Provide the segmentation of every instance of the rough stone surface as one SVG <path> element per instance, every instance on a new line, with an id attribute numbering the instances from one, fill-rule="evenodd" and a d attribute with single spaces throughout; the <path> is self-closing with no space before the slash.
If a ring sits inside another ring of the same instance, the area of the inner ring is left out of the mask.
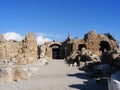
<path id="1" fill-rule="evenodd" d="M 97 34 L 96 31 L 91 31 L 86 34 L 85 33 L 84 39 L 77 39 L 79 38 L 71 39 L 73 38 L 69 35 L 67 39 L 65 41 L 61 42 L 47 42 L 43 45 L 39 46 L 39 45 L 37 46 L 36 40 L 33 33 L 30 33 L 25 36 L 25 37 L 26 38 L 21 41 L 20 42 L 12 40 L 4 40 L 3 35 L 0 34 L 0 60 L 7 60 L 16 61 L 16 64 L 26 64 L 35 62 L 38 58 L 55 59 L 64 59 L 68 57 L 72 53 L 76 53 L 76 55 L 78 51 L 82 52 L 82 48 L 85 48 L 90 51 L 94 54 L 98 55 L 100 56 L 107 48 L 107 51 L 112 50 L 116 48 L 118 48 L 118 42 L 116 40 L 110 39 L 107 35 L 103 34 Z"/>
<path id="2" fill-rule="evenodd" d="M 118 49 L 109 51 L 108 52 L 104 52 L 101 57 L 103 58 L 101 58 L 102 62 L 102 63 L 109 64 L 112 66 L 119 68 L 120 68 L 120 53 L 117 51 L 119 51 L 119 47 Z"/>
<path id="3" fill-rule="evenodd" d="M 50 59 L 52 59 L 54 55 L 57 55 L 54 53 L 58 53 L 59 58 L 62 59 L 69 57 L 69 55 L 72 53 L 76 53 L 76 55 L 79 50 L 81 52 L 83 47 L 84 48 L 85 48 L 90 51 L 94 54 L 98 55 L 98 56 L 102 55 L 102 53 L 106 51 L 107 49 L 107 51 L 112 50 L 116 48 L 118 48 L 118 42 L 115 40 L 108 37 L 107 35 L 103 34 L 97 34 L 96 31 L 92 31 L 88 32 L 88 33 L 84 35 L 84 39 L 77 39 L 79 38 L 71 39 L 73 38 L 69 35 L 67 39 L 63 42 L 49 42 L 43 45 L 47 46 L 46 47 L 46 51 L 45 56 Z M 60 46 L 60 49 L 59 47 L 57 52 L 54 52 L 54 47 L 50 47 L 53 46 Z M 41 55 L 43 54 L 42 52 Z"/>
<path id="4" fill-rule="evenodd" d="M 0 60 L 4 60 L 5 58 L 5 40 L 4 39 L 0 39 Z"/>
<path id="5" fill-rule="evenodd" d="M 45 57 L 46 49 L 46 45 L 40 45 L 40 56 L 38 57 L 43 58 Z"/>
<path id="6" fill-rule="evenodd" d="M 24 79 L 28 79 L 28 71 L 23 69 L 23 68 L 19 66 L 20 67 L 16 66 L 14 67 L 1 67 L 0 70 L 0 82 L 6 82 L 19 81 L 22 79 L 23 80 Z"/>
<path id="7" fill-rule="evenodd" d="M 36 59 L 38 58 L 37 55 L 37 43 L 33 33 L 30 33 L 26 35 L 24 40 L 22 41 L 23 45 L 23 48 L 22 49 L 24 54 L 24 58 L 27 62 L 28 63 L 32 63 L 38 60 Z"/>
<path id="8" fill-rule="evenodd" d="M 37 43 L 33 33 L 30 33 L 26 35 L 24 40 L 20 41 L 8 40 L 4 40 L 3 36 L 1 34 L 0 37 L 0 60 L 3 61 L 7 60 L 13 62 L 17 64 L 25 64 L 32 63 L 36 61 L 38 57 L 37 56 Z"/>
<path id="9" fill-rule="evenodd" d="M 10 68 L 6 67 L 8 68 L 4 67 L 2 68 L 0 68 L 0 82 L 9 82 L 13 81 L 12 74 L 12 68 L 8 67 Z"/>
<path id="10" fill-rule="evenodd" d="M 28 72 L 24 70 L 20 67 L 14 67 L 13 70 L 13 81 L 20 81 L 22 79 L 28 79 Z"/>
<path id="11" fill-rule="evenodd" d="M 12 60 L 12 59 L 17 57 L 19 54 L 20 47 L 19 42 L 17 42 L 12 40 L 8 40 L 10 41 L 6 41 L 5 46 L 5 59 L 8 60 Z"/>

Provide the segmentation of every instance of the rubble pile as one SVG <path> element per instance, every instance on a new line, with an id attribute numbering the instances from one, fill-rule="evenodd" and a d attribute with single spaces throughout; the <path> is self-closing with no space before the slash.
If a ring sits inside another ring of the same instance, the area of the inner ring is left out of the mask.
<path id="1" fill-rule="evenodd" d="M 84 48 L 83 47 L 81 52 L 79 51 L 76 55 L 75 53 L 70 55 L 71 56 L 67 57 L 67 61 L 71 63 L 74 64 L 76 62 L 77 64 L 79 61 L 80 65 L 78 64 L 78 66 L 83 67 L 85 66 L 89 67 L 93 67 L 93 64 L 100 63 L 101 61 L 99 56 L 91 52 L 91 51 Z M 78 61 L 78 59 L 79 59 L 79 60 Z M 72 61 L 73 62 L 71 62 L 71 61 Z M 83 64 L 84 63 L 86 64 Z M 74 66 L 75 65 L 73 65 L 73 66 Z"/>
<path id="2" fill-rule="evenodd" d="M 84 48 L 82 48 L 81 52 L 78 53 L 80 54 L 76 54 L 72 55 L 67 58 L 68 62 L 70 60 L 75 60 L 70 63 L 73 63 L 72 67 L 73 65 L 74 67 L 74 63 L 77 61 L 74 59 L 79 59 L 74 57 L 77 57 L 79 55 L 81 59 L 80 59 L 79 63 L 83 63 L 85 64 L 80 64 L 80 68 L 83 67 L 84 67 L 84 70 L 88 72 L 88 76 L 93 78 L 97 80 L 101 80 L 103 79 L 107 80 L 108 77 L 109 79 L 111 75 L 118 71 L 119 71 L 120 67 L 120 49 L 118 48 L 117 48 L 113 50 L 103 52 L 101 56 L 94 54 L 89 50 L 88 50 Z"/>
<path id="3" fill-rule="evenodd" d="M 101 58 L 101 63 L 97 64 L 92 66 L 90 73 L 89 71 L 89 76 L 96 79 L 96 81 L 99 77 L 99 80 L 103 79 L 103 78 L 108 81 L 108 84 L 112 86 L 108 86 L 114 88 L 119 87 L 120 83 L 119 80 L 119 76 L 115 73 L 118 72 L 119 72 L 120 68 L 120 48 L 116 48 L 116 49 L 108 51 L 106 51 L 100 56 Z M 115 75 L 115 81 L 114 78 L 111 76 Z M 118 90 L 116 89 L 109 89 L 112 90 Z M 118 85 L 115 87 L 113 86 Z M 112 80 L 109 80 L 110 79 Z"/>
<path id="4" fill-rule="evenodd" d="M 7 62 L 0 62 L 0 82 L 8 82 L 17 81 L 24 80 L 28 79 L 28 77 L 38 72 L 39 68 L 37 67 L 39 63 L 38 61 L 37 64 L 33 64 L 23 65 L 14 65 L 10 64 Z"/>
<path id="5" fill-rule="evenodd" d="M 102 63 L 105 63 L 110 64 L 111 68 L 112 67 L 120 68 L 120 48 L 116 48 L 115 50 L 107 51 L 109 52 L 104 52 L 102 55 Z"/>

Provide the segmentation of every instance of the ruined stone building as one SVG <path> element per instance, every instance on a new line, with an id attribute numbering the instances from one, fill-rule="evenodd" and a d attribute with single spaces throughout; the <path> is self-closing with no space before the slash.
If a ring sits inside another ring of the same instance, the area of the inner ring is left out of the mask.
<path id="1" fill-rule="evenodd" d="M 109 35 L 103 34 L 98 34 L 94 31 L 92 31 L 90 32 L 86 34 L 85 35 L 83 39 L 77 39 L 79 38 L 71 39 L 73 38 L 69 35 L 65 41 L 61 42 L 54 42 L 56 41 L 50 42 L 46 42 L 45 44 L 41 45 L 37 45 L 37 42 L 35 37 L 33 33 L 28 33 L 22 41 L 6 40 L 4 38 L 2 34 L 0 34 L 0 82 L 7 82 L 16 81 L 20 81 L 20 79 L 27 79 L 28 77 L 29 76 L 35 73 L 37 69 L 35 68 L 37 67 L 32 67 L 33 65 L 29 67 L 30 66 L 26 64 L 36 63 L 39 65 L 38 63 L 45 59 L 45 62 L 47 58 L 47 60 L 58 59 L 66 59 L 68 60 L 71 53 L 77 54 L 79 52 L 77 51 L 82 52 L 84 48 L 85 52 L 86 51 L 90 51 L 95 54 L 98 54 L 96 55 L 92 55 L 91 59 L 93 64 L 92 65 L 96 62 L 98 62 L 100 61 L 100 57 L 97 55 L 100 55 L 105 51 L 113 50 L 113 52 L 109 53 L 108 53 L 107 57 L 106 54 L 103 59 L 105 64 L 106 63 L 120 68 L 120 50 L 118 49 L 116 54 L 114 51 L 114 49 L 118 48 L 118 43 L 117 42 L 113 37 L 112 39 Z M 114 60 L 112 64 L 110 60 Z M 87 50 L 85 50 L 86 47 Z M 110 54 L 111 56 L 111 57 L 109 56 Z M 91 53 L 90 54 L 91 56 Z M 111 58 L 108 58 L 109 57 Z M 102 62 L 102 59 L 101 60 Z"/>
<path id="2" fill-rule="evenodd" d="M 53 59 L 63 59 L 67 57 L 72 53 L 77 53 L 77 52 L 82 50 L 83 47 L 91 51 L 91 52 L 96 54 L 99 55 L 106 50 L 111 50 L 117 48 L 118 48 L 118 44 L 116 40 L 112 39 L 106 35 L 104 34 L 98 34 L 94 31 L 92 31 L 86 34 L 85 35 L 83 39 L 71 39 L 73 38 L 69 35 L 67 39 L 65 41 L 61 42 L 47 42 L 43 45 L 37 45 L 37 43 L 34 34 L 32 33 L 27 34 L 23 40 L 22 41 L 6 40 L 3 37 L 3 35 L 0 35 L 0 61 L 5 60 L 11 60 L 15 62 L 17 64 L 23 64 L 32 63 L 36 61 L 40 58 Z"/>
<path id="3" fill-rule="evenodd" d="M 3 37 L 3 35 L 0 35 L 0 61 L 8 60 L 8 61 L 10 60 L 16 63 L 17 64 L 26 64 L 31 63 L 36 61 L 38 57 L 37 54 L 37 43 L 33 33 L 30 33 L 28 34 L 24 37 L 26 38 L 21 41 L 7 40 L 6 41 Z"/>
<path id="4" fill-rule="evenodd" d="M 41 46 L 38 47 L 42 48 L 40 50 L 42 51 L 40 51 L 42 56 L 40 57 L 44 57 L 50 59 L 63 59 L 67 57 L 72 53 L 77 53 L 77 52 L 82 50 L 82 48 L 85 48 L 89 50 L 93 53 L 99 55 L 101 55 L 105 50 L 109 51 L 110 50 L 114 50 L 112 49 L 118 48 L 118 42 L 115 40 L 111 38 L 104 34 L 97 34 L 96 31 L 90 31 L 89 33 L 85 34 L 83 39 L 71 39 L 73 38 L 69 35 L 67 39 L 65 41 L 61 42 L 48 42 Z"/>

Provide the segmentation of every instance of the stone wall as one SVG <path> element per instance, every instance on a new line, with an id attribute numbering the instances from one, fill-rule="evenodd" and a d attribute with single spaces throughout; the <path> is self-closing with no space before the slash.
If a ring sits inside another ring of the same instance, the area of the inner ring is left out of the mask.
<path id="1" fill-rule="evenodd" d="M 59 42 L 48 42 L 46 43 L 45 44 L 40 46 L 40 56 L 44 56 L 44 58 L 49 59 L 49 60 L 53 58 L 53 47 L 52 46 L 56 45 L 61 46 L 59 48 L 59 52 L 58 50 L 60 58 L 62 58 L 61 52 L 62 53 L 63 53 L 62 50 L 61 44 L 63 43 Z"/>
<path id="2" fill-rule="evenodd" d="M 87 49 L 89 49 L 91 51 L 96 52 L 94 51 L 99 51 L 99 39 L 97 33 L 94 31 L 87 33 L 84 37 L 85 42 Z"/>
<path id="3" fill-rule="evenodd" d="M 101 53 L 100 49 L 101 47 L 100 43 L 103 42 L 108 43 L 108 47 L 109 46 L 111 50 L 117 48 L 118 48 L 118 44 L 117 41 L 110 39 L 105 35 L 103 34 L 97 34 L 96 31 L 91 31 L 85 35 L 84 38 L 87 49 L 98 55 L 102 54 Z"/>
<path id="4" fill-rule="evenodd" d="M 43 45 L 37 46 L 37 43 L 33 33 L 30 33 L 25 36 L 25 37 L 26 38 L 21 41 L 20 42 L 11 40 L 4 40 L 3 35 L 0 34 L 0 60 L 9 60 L 14 61 L 18 64 L 24 64 L 31 63 L 35 62 L 38 58 L 42 58 L 51 59 L 54 58 L 52 57 L 58 55 L 59 57 L 59 59 L 63 59 L 67 57 L 72 53 L 76 53 L 81 50 L 79 49 L 83 47 L 82 46 L 80 47 L 79 45 L 83 45 L 84 49 L 85 48 L 95 54 L 100 55 L 101 55 L 104 50 L 104 45 L 105 47 L 105 49 L 110 50 L 114 50 L 112 49 L 118 48 L 118 42 L 116 40 L 110 39 L 107 35 L 103 34 L 97 34 L 96 31 L 91 31 L 86 34 L 85 33 L 84 39 L 77 39 L 79 38 L 71 39 L 73 38 L 69 35 L 67 39 L 65 41 L 61 42 L 48 42 Z M 57 46 L 60 48 L 53 48 Z"/>
<path id="5" fill-rule="evenodd" d="M 26 63 L 31 63 L 36 61 L 38 57 L 37 54 L 37 43 L 33 33 L 30 33 L 26 35 L 24 40 L 22 41 L 23 45 L 23 48 L 22 48 L 24 55 L 24 59 L 28 62 Z"/>
<path id="6" fill-rule="evenodd" d="M 33 33 L 30 33 L 28 34 L 24 37 L 26 38 L 21 41 L 7 40 L 4 39 L 2 35 L 0 35 L 0 60 L 3 61 L 7 60 L 12 62 L 12 61 L 17 64 L 25 64 L 32 63 L 36 61 L 38 56 L 37 55 L 37 43 Z"/>
<path id="7" fill-rule="evenodd" d="M 0 60 L 4 60 L 5 58 L 5 40 L 3 39 L 3 35 L 0 34 Z"/>
<path id="8" fill-rule="evenodd" d="M 81 39 L 74 39 L 72 42 L 73 47 L 72 45 L 72 51 L 73 53 L 77 53 L 79 49 L 79 45 L 82 45 L 80 44 L 85 45 L 85 41 Z"/>
<path id="9" fill-rule="evenodd" d="M 81 48 L 83 47 L 92 52 L 92 53 L 100 56 L 106 48 L 108 50 L 114 50 L 112 49 L 118 48 L 118 42 L 116 40 L 110 39 L 107 35 L 103 34 L 97 34 L 96 31 L 91 31 L 89 32 L 84 35 L 84 39 L 77 39 L 79 38 L 72 39 L 72 38 L 69 34 L 67 38 L 67 39 L 60 44 L 60 53 L 59 53 L 61 57 L 62 58 L 66 58 L 72 53 L 76 53 L 76 55 L 79 50 L 80 52 L 80 48 L 79 45 L 83 45 Z M 51 47 L 48 46 L 50 46 L 59 43 L 57 42 L 48 42 L 50 43 L 46 44 L 46 51 L 45 56 L 48 58 L 52 59 L 52 56 L 53 52 Z"/>

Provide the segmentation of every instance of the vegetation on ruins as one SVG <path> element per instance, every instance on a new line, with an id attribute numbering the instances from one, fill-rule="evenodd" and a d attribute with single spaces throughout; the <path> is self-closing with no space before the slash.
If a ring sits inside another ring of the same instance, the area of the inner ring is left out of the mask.
<path id="1" fill-rule="evenodd" d="M 110 39 L 116 41 L 116 39 L 109 33 L 104 33 L 104 35 L 105 35 Z"/>

